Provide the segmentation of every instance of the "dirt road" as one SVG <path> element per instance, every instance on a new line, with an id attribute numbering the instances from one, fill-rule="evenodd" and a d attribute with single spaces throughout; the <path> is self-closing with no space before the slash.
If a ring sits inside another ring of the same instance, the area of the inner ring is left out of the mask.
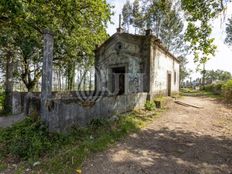
<path id="1" fill-rule="evenodd" d="M 183 106 L 176 104 L 172 104 L 167 112 L 163 113 L 162 117 L 155 121 L 145 129 L 136 134 L 131 135 L 119 143 L 114 147 L 104 152 L 94 155 L 84 163 L 82 173 L 87 174 L 232 174 L 232 110 L 219 103 L 213 99 L 190 97 L 181 98 L 182 101 L 204 107 L 199 109 Z"/>

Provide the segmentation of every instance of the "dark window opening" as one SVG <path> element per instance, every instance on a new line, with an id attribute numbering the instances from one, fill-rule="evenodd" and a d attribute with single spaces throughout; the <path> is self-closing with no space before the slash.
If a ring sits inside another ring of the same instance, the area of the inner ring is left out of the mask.
<path id="1" fill-rule="evenodd" d="M 125 92 L 125 67 L 118 67 L 116 68 L 112 68 L 112 92 L 115 93 L 117 94 L 115 95 L 123 95 Z"/>

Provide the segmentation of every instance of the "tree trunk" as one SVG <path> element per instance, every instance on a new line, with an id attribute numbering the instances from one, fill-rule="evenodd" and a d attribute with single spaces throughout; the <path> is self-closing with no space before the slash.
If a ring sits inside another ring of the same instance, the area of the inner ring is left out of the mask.
<path id="1" fill-rule="evenodd" d="M 59 68 L 58 73 L 58 88 L 60 92 L 61 90 L 61 72 Z"/>
<path id="2" fill-rule="evenodd" d="M 68 80 L 67 79 L 68 83 L 68 90 L 70 90 L 70 91 L 74 89 L 75 77 L 75 63 L 71 62 L 73 63 L 69 63 L 69 66 L 67 74 L 67 78 Z"/>

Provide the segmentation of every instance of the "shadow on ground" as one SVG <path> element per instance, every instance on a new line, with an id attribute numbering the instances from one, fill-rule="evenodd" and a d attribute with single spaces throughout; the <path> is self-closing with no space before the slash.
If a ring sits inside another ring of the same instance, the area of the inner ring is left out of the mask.
<path id="1" fill-rule="evenodd" d="M 92 173 L 96 172 L 107 173 L 107 172 L 114 173 L 125 173 L 129 174 L 136 173 L 169 174 L 175 173 L 180 174 L 192 173 L 197 174 L 232 174 L 232 139 L 225 137 L 214 137 L 206 135 L 200 135 L 193 133 L 174 130 L 169 130 L 168 128 L 164 128 L 157 131 L 150 129 L 145 130 L 138 134 L 130 137 L 126 141 L 119 144 L 120 146 L 116 151 L 113 149 L 105 154 L 104 157 L 107 156 L 107 159 L 103 158 L 101 164 L 94 164 L 94 161 L 100 161 L 92 159 L 92 167 L 88 168 L 85 173 Z"/>

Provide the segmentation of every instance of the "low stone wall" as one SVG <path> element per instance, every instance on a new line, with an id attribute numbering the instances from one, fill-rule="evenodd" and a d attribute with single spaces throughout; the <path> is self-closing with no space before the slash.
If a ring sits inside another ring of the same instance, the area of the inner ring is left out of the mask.
<path id="1" fill-rule="evenodd" d="M 87 125 L 91 120 L 99 118 L 109 118 L 114 115 L 124 113 L 130 111 L 134 109 L 142 108 L 147 100 L 147 93 L 139 93 L 135 94 L 117 96 L 113 96 L 103 97 L 99 100 L 95 102 L 84 102 L 76 98 L 72 99 L 53 99 L 48 101 L 47 105 L 49 112 L 49 118 L 48 122 L 49 130 L 53 132 L 64 132 L 71 128 L 72 126 L 77 125 L 82 127 Z"/>
<path id="2" fill-rule="evenodd" d="M 38 110 L 39 108 L 40 97 L 40 93 L 36 92 L 32 93 L 22 92 L 13 92 L 12 99 L 12 114 L 20 114 L 22 113 L 29 114 L 34 111 L 31 110 Z"/>
<path id="3" fill-rule="evenodd" d="M 12 114 L 19 114 L 24 112 L 24 106 L 25 96 L 28 94 L 25 92 L 13 92 L 12 97 Z"/>
<path id="4" fill-rule="evenodd" d="M 110 118 L 111 116 L 127 112 L 135 109 L 144 107 L 144 105 L 147 99 L 148 95 L 147 93 L 137 93 L 125 95 L 115 96 L 104 96 L 92 97 L 99 100 L 95 101 L 85 101 L 79 96 L 75 92 L 67 93 L 59 93 L 53 92 L 53 98 L 48 101 L 46 105 L 48 109 L 49 119 L 47 122 L 50 131 L 55 132 L 64 132 L 71 128 L 72 126 L 77 125 L 82 127 L 87 125 L 91 120 L 99 118 Z M 24 112 L 27 116 L 35 112 L 39 114 L 40 110 L 40 93 L 24 93 L 14 92 L 13 97 L 13 110 L 14 114 L 18 114 Z"/>
<path id="5" fill-rule="evenodd" d="M 24 112 L 26 114 L 30 114 L 32 109 L 36 107 L 32 104 L 34 103 L 37 105 L 40 101 L 40 97 L 41 93 L 39 92 L 13 92 L 12 99 L 12 114 L 20 114 Z M 84 91 L 79 92 L 75 91 L 68 91 L 66 92 L 52 92 L 52 98 L 61 99 L 77 98 L 80 94 L 84 94 L 85 96 L 92 95 L 95 93 L 92 91 L 88 91 L 84 92 Z M 106 94 L 101 94 L 104 95 Z"/>

